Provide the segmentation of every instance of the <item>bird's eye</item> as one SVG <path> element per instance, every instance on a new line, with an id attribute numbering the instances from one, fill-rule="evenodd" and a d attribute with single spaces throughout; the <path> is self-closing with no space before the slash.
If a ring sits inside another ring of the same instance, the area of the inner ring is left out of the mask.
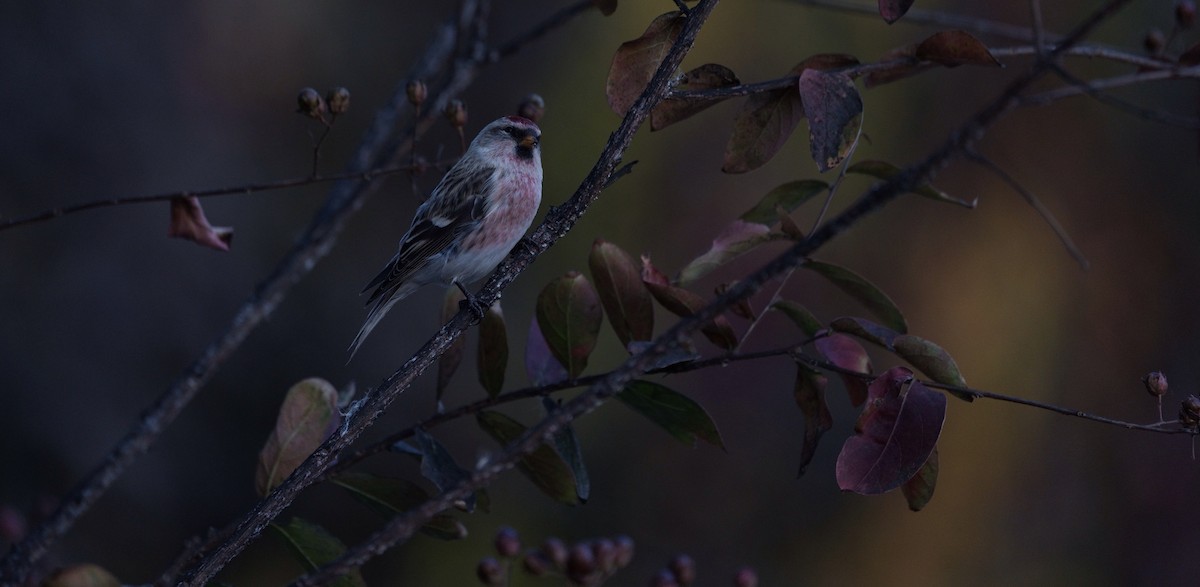
<path id="1" fill-rule="evenodd" d="M 509 126 L 504 128 L 504 132 L 505 132 L 510 136 L 514 138 L 520 138 L 521 134 L 519 130 L 515 127 Z"/>

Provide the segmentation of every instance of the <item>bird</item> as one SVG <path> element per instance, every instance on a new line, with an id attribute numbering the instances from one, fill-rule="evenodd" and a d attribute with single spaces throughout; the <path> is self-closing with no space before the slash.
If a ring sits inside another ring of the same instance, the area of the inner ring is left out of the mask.
<path id="1" fill-rule="evenodd" d="M 455 285 L 465 294 L 469 306 L 479 310 L 478 304 L 464 286 L 486 276 L 505 258 L 529 228 L 540 206 L 543 176 L 540 151 L 541 131 L 535 122 L 521 116 L 505 116 L 486 125 L 472 141 L 463 155 L 440 180 L 427 200 L 418 207 L 411 225 L 400 241 L 398 251 L 361 293 L 373 290 L 366 304 L 370 308 L 366 320 L 348 349 L 351 359 L 368 335 L 395 304 L 421 287 L 430 284 Z"/>

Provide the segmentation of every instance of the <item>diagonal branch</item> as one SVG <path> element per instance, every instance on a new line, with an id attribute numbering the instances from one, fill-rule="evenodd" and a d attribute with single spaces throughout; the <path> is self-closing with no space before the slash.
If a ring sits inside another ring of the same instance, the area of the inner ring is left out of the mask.
<path id="1" fill-rule="evenodd" d="M 735 303 L 759 291 L 765 284 L 802 262 L 806 257 L 865 217 L 932 176 L 935 172 L 975 143 L 990 126 L 1016 106 L 1019 94 L 1046 71 L 1055 57 L 1075 43 L 1131 0 L 1110 0 L 1087 18 L 1041 60 L 1007 86 L 994 101 L 975 115 L 941 146 L 922 161 L 892 178 L 873 187 L 856 202 L 812 235 L 734 285 L 723 295 L 690 317 L 681 320 L 642 351 L 630 357 L 620 367 L 529 429 L 497 456 L 482 460 L 469 478 L 418 507 L 394 518 L 385 527 L 329 565 L 299 579 L 292 587 L 307 587 L 327 582 L 411 537 L 421 524 L 514 467 L 521 457 L 534 451 L 543 441 L 578 417 L 591 411 L 620 391 L 632 379 L 650 368 L 656 361 L 688 340 L 702 326 Z M 713 0 L 706 0 L 691 11 L 693 16 L 712 7 Z M 629 114 L 646 105 L 648 96 L 643 94 Z M 660 68 L 652 87 L 665 73 Z M 326 453 L 329 443 L 314 455 Z M 621 128 L 631 122 L 628 115 Z"/>

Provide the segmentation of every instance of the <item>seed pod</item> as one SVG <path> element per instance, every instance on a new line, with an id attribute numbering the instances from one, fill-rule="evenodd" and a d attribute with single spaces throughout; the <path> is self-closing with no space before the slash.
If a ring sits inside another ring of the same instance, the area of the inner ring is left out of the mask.
<path id="1" fill-rule="evenodd" d="M 596 561 L 591 546 L 586 543 L 580 543 L 575 545 L 571 548 L 567 558 L 567 575 L 570 580 L 580 584 L 584 583 L 590 575 L 596 571 Z"/>
<path id="2" fill-rule="evenodd" d="M 497 533 L 494 541 L 494 545 L 498 555 L 505 558 L 510 558 L 515 556 L 519 553 L 521 546 L 519 538 L 515 529 L 508 527 L 503 527 Z"/>
<path id="3" fill-rule="evenodd" d="M 1158 397 L 1162 397 L 1167 393 L 1168 387 L 1168 383 L 1164 374 L 1157 371 L 1149 373 L 1141 379 L 1148 393 L 1153 396 Z"/>
<path id="4" fill-rule="evenodd" d="M 445 109 L 444 114 L 451 125 L 457 129 L 462 129 L 467 123 L 467 108 L 461 100 L 455 99 L 449 102 Z"/>
<path id="5" fill-rule="evenodd" d="M 1180 424 L 1186 429 L 1195 430 L 1200 426 L 1200 398 L 1194 395 L 1191 395 L 1182 402 L 1179 417 Z"/>
<path id="6" fill-rule="evenodd" d="M 349 90 L 343 87 L 336 87 L 328 92 L 326 98 L 330 112 L 334 114 L 341 114 L 347 112 L 350 102 L 350 94 Z"/>
<path id="7" fill-rule="evenodd" d="M 323 118 L 323 115 L 326 111 L 326 104 L 318 92 L 312 88 L 303 88 L 299 93 L 297 97 L 298 108 L 297 112 L 318 120 Z"/>
<path id="8" fill-rule="evenodd" d="M 505 575 L 503 566 L 498 560 L 488 557 L 481 560 L 477 567 L 477 576 L 482 584 L 489 586 L 496 586 L 503 585 Z"/>
<path id="9" fill-rule="evenodd" d="M 681 587 L 686 587 L 694 583 L 696 576 L 695 562 L 691 557 L 685 554 L 680 554 L 669 563 L 668 567 L 674 575 L 677 581 Z"/>

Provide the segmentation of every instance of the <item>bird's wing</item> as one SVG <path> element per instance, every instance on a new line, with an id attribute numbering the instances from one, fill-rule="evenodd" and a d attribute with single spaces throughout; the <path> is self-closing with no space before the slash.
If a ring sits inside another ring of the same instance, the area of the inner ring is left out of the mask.
<path id="1" fill-rule="evenodd" d="M 364 288 L 363 292 L 376 288 L 368 300 L 367 305 L 380 298 L 387 299 L 416 271 L 422 268 L 429 259 L 451 246 L 463 232 L 467 232 L 478 223 L 485 213 L 486 201 L 483 196 L 489 191 L 494 180 L 494 168 L 489 166 L 456 165 L 441 180 L 428 200 L 419 207 L 409 230 L 401 241 L 399 251 L 375 278 Z"/>

